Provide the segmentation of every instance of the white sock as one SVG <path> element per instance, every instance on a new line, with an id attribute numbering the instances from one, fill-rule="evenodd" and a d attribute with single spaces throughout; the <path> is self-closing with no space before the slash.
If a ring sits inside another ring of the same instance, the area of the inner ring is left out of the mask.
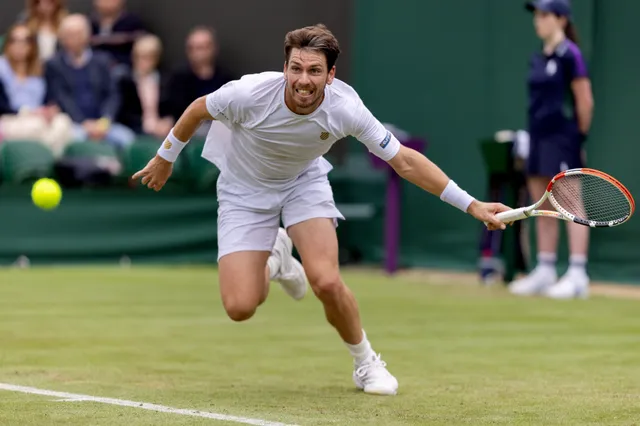
<path id="1" fill-rule="evenodd" d="M 544 269 L 555 270 L 557 257 L 555 253 L 551 252 L 539 252 L 537 255 L 537 262 L 539 268 Z"/>
<path id="2" fill-rule="evenodd" d="M 586 273 L 587 255 L 571 255 L 569 260 L 570 262 L 569 271 L 579 273 Z"/>
<path id="3" fill-rule="evenodd" d="M 267 263 L 267 265 L 269 269 L 269 276 L 272 281 L 280 270 L 281 263 L 281 260 L 276 256 L 272 255 L 268 258 Z"/>
<path id="4" fill-rule="evenodd" d="M 367 338 L 366 334 L 364 330 L 362 330 L 363 334 L 363 340 L 359 343 L 355 345 L 352 345 L 345 342 L 345 344 L 354 358 L 356 364 L 361 364 L 365 360 L 375 355 L 370 343 Z"/>

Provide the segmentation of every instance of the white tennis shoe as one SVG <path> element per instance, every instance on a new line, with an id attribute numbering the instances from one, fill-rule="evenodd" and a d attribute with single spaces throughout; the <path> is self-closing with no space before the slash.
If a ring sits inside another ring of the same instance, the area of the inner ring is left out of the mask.
<path id="1" fill-rule="evenodd" d="M 586 272 L 578 270 L 570 270 L 564 275 L 557 284 L 547 288 L 544 292 L 544 296 L 555 299 L 567 299 L 580 298 L 585 299 L 589 297 L 589 278 Z"/>
<path id="2" fill-rule="evenodd" d="M 537 266 L 528 276 L 512 282 L 509 286 L 510 293 L 521 296 L 525 296 L 538 295 L 544 293 L 547 289 L 555 284 L 557 279 L 557 274 L 554 268 Z"/>
<path id="3" fill-rule="evenodd" d="M 280 261 L 280 268 L 273 278 L 280 283 L 285 292 L 295 300 L 300 300 L 306 295 L 308 284 L 303 266 L 292 254 L 293 244 L 285 229 L 279 228 L 276 241 L 274 247 L 273 254 L 279 257 Z"/>
<path id="4" fill-rule="evenodd" d="M 398 381 L 386 368 L 386 363 L 381 359 L 381 355 L 373 353 L 370 358 L 355 366 L 353 374 L 353 379 L 357 389 L 363 390 L 366 393 L 380 395 L 396 395 L 398 388 Z"/>

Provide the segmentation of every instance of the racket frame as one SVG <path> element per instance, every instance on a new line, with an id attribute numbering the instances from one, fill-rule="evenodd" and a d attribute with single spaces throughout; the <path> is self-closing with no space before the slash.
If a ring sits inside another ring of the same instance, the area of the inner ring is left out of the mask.
<path id="1" fill-rule="evenodd" d="M 629 220 L 635 210 L 635 202 L 631 194 L 622 184 L 612 177 L 607 174 L 597 170 L 588 168 L 574 168 L 559 173 L 552 178 L 548 184 L 544 194 L 537 202 L 532 205 L 496 214 L 496 218 L 505 223 L 507 223 L 532 217 L 551 217 L 562 220 L 572 222 L 591 227 L 610 227 L 617 226 Z M 606 180 L 618 188 L 626 197 L 630 205 L 630 209 L 629 214 L 622 218 L 607 222 L 601 222 L 585 220 L 574 215 L 561 207 L 552 195 L 552 189 L 555 182 L 565 177 L 580 174 L 589 174 L 597 176 Z M 539 207 L 548 199 L 557 211 L 545 210 L 540 210 Z"/>

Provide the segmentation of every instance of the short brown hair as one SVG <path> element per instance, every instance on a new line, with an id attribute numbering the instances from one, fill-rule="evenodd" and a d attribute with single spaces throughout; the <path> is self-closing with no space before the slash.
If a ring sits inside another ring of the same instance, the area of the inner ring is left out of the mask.
<path id="1" fill-rule="evenodd" d="M 284 45 L 285 61 L 288 63 L 292 49 L 296 48 L 301 49 L 307 49 L 321 52 L 325 55 L 328 71 L 334 66 L 340 53 L 340 47 L 337 39 L 325 25 L 321 24 L 317 24 L 292 31 L 286 34 Z"/>

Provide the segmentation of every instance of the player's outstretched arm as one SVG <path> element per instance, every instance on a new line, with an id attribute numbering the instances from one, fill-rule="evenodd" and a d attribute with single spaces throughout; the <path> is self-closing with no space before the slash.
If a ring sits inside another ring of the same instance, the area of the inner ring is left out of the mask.
<path id="1" fill-rule="evenodd" d="M 159 149 L 155 157 L 151 159 L 144 169 L 140 170 L 132 176 L 133 180 L 141 179 L 141 183 L 156 191 L 162 189 L 172 172 L 173 164 L 182 150 L 195 133 L 197 129 L 203 120 L 213 120 L 206 106 L 206 97 L 200 97 L 191 103 L 178 120 Z"/>
<path id="2" fill-rule="evenodd" d="M 202 96 L 191 103 L 183 113 L 174 126 L 173 130 L 173 134 L 179 141 L 187 141 L 191 139 L 200 125 L 202 121 L 209 120 L 213 120 L 213 119 L 208 110 L 206 104 L 206 96 Z"/>
<path id="3" fill-rule="evenodd" d="M 490 230 L 505 229 L 505 224 L 496 218 L 494 214 L 512 209 L 500 203 L 486 203 L 476 200 L 460 188 L 434 163 L 420 153 L 410 148 L 400 145 L 397 154 L 388 162 L 401 177 L 434 195 L 468 213 L 479 220 L 487 223 Z"/>

